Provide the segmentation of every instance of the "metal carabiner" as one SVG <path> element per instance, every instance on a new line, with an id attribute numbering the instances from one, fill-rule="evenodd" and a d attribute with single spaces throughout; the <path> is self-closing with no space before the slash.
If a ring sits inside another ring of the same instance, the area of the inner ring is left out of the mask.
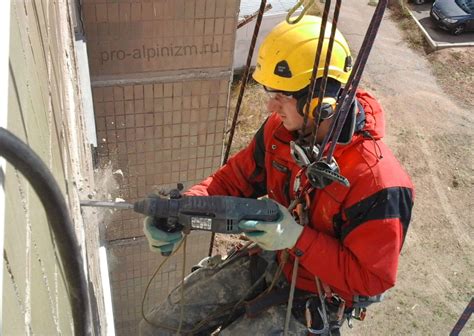
<path id="1" fill-rule="evenodd" d="M 297 144 L 293 141 L 290 141 L 290 153 L 292 157 L 295 162 L 299 167 L 303 168 L 309 165 L 311 162 L 303 148 Z"/>
<path id="2" fill-rule="evenodd" d="M 305 313 L 306 325 L 307 329 L 310 334 L 319 335 L 326 335 L 328 332 L 330 327 L 329 324 L 327 317 L 320 307 L 317 307 L 317 311 L 319 314 L 323 323 L 323 328 L 318 330 L 319 329 L 313 329 L 312 326 L 313 323 L 311 310 L 310 308 L 310 304 L 311 298 L 306 301 L 305 309 Z"/>
<path id="3" fill-rule="evenodd" d="M 295 24 L 299 22 L 303 17 L 309 8 L 314 4 L 314 0 L 309 0 L 305 6 L 302 5 L 307 1 L 303 0 L 300 0 L 293 8 L 289 10 L 287 15 L 286 18 L 286 22 L 289 24 Z M 303 7 L 303 9 L 299 16 L 297 17 L 293 20 L 291 20 L 291 16 L 301 7 Z"/>

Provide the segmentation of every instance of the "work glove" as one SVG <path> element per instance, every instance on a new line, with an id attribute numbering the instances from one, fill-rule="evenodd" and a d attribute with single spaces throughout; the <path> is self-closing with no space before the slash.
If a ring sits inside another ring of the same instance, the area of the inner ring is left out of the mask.
<path id="1" fill-rule="evenodd" d="M 272 251 L 293 248 L 301 234 L 304 227 L 298 224 L 290 213 L 287 208 L 277 203 L 280 211 L 280 216 L 278 220 L 272 222 L 249 220 L 244 220 L 239 222 L 239 228 L 245 231 L 245 235 L 250 239 L 258 244 L 263 249 Z"/>
<path id="2" fill-rule="evenodd" d="M 143 230 L 148 241 L 151 252 L 160 252 L 164 255 L 170 255 L 174 250 L 175 246 L 177 246 L 183 238 L 183 234 L 181 231 L 172 233 L 164 231 L 158 228 L 153 217 L 146 217 L 144 221 L 144 226 Z"/>

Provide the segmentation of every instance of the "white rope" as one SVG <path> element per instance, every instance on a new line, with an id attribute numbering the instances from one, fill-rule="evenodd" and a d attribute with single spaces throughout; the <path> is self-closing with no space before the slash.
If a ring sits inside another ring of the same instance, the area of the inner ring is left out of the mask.
<path id="1" fill-rule="evenodd" d="M 295 289 L 296 285 L 296 280 L 299 262 L 299 258 L 300 257 L 296 256 L 294 262 L 291 281 L 290 288 L 289 298 L 287 308 L 285 321 L 284 332 L 284 336 L 288 336 L 289 323 L 290 321 L 293 302 Z"/>

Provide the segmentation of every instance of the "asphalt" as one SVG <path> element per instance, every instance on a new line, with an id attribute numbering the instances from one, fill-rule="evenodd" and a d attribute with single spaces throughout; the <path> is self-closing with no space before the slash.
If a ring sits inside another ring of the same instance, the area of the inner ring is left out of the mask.
<path id="1" fill-rule="evenodd" d="M 430 17 L 430 11 L 432 4 L 431 2 L 423 5 L 415 5 L 413 4 L 409 5 L 409 10 L 413 18 L 420 28 L 426 39 L 433 49 L 437 49 L 457 47 L 465 47 L 474 46 L 474 32 L 463 33 L 457 36 L 451 34 L 437 27 Z"/>

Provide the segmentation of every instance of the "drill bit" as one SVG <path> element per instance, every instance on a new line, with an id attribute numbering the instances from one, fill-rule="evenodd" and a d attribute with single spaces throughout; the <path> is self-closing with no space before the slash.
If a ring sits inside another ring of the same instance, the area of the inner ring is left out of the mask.
<path id="1" fill-rule="evenodd" d="M 123 202 L 103 201 L 99 201 L 81 200 L 80 203 L 81 206 L 100 207 L 112 208 L 119 209 L 133 209 L 134 205 L 131 203 Z"/>

